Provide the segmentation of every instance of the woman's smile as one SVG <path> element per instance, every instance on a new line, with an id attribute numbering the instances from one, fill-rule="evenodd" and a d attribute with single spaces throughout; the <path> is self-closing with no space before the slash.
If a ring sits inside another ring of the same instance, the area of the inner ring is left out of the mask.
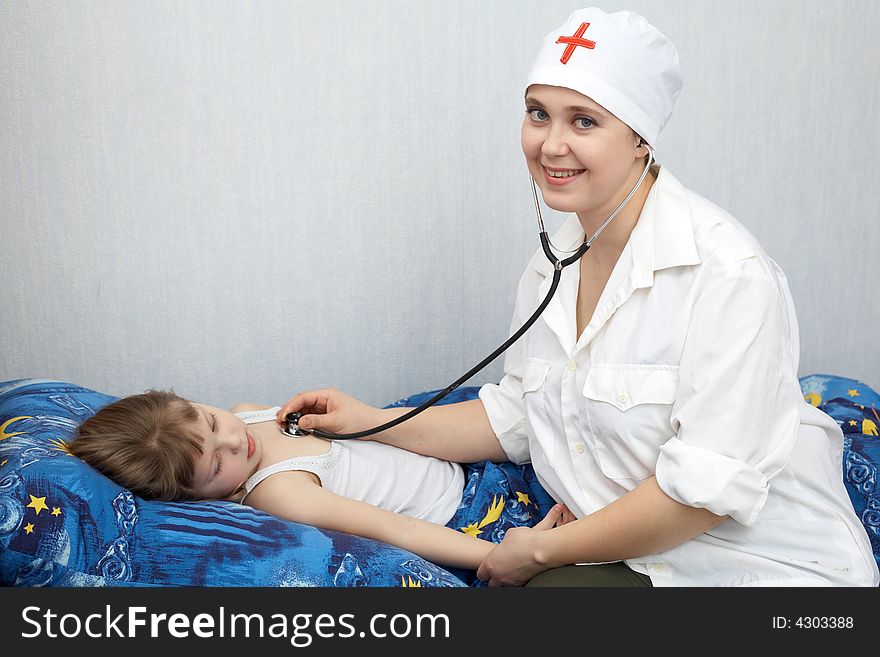
<path id="1" fill-rule="evenodd" d="M 547 167 L 542 165 L 545 180 L 549 185 L 561 186 L 569 184 L 580 177 L 586 170 L 584 169 L 570 169 Z"/>

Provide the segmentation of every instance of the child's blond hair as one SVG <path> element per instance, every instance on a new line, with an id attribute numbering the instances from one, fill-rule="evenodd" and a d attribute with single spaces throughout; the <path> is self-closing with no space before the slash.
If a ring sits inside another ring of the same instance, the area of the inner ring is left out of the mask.
<path id="1" fill-rule="evenodd" d="M 167 501 L 197 499 L 192 489 L 196 462 L 203 452 L 203 439 L 197 431 L 198 412 L 190 402 L 169 391 L 151 390 L 145 393 L 122 398 L 99 410 L 96 414 L 79 425 L 74 439 L 69 446 L 70 452 L 122 486 L 143 498 Z"/>

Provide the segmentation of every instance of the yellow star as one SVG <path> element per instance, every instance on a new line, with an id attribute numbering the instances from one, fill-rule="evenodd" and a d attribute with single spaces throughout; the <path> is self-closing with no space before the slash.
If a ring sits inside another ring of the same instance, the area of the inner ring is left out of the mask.
<path id="1" fill-rule="evenodd" d="M 60 507 L 53 507 L 53 509 L 50 515 L 57 516 L 61 515 L 62 511 L 61 513 Z"/>
<path id="2" fill-rule="evenodd" d="M 417 587 L 421 588 L 422 586 L 421 581 L 416 581 L 410 576 L 405 578 L 401 575 L 401 587 Z"/>
<path id="3" fill-rule="evenodd" d="M 478 526 L 481 528 L 498 520 L 505 506 L 505 501 L 503 497 L 493 495 L 492 503 L 487 508 L 487 512 L 483 519 L 480 521 Z"/>
<path id="4" fill-rule="evenodd" d="M 34 525 L 31 523 L 29 523 L 24 527 L 26 534 L 30 534 L 33 533 Z"/>
<path id="5" fill-rule="evenodd" d="M 68 444 L 62 440 L 55 438 L 49 440 L 49 443 L 53 445 L 56 451 L 60 451 L 72 456 L 70 449 Z"/>
<path id="6" fill-rule="evenodd" d="M 517 497 L 517 502 L 522 502 L 526 505 L 530 504 L 534 504 L 530 499 L 528 494 L 516 491 Z"/>
<path id="7" fill-rule="evenodd" d="M 8 459 L 4 459 L 1 463 L 0 461 L 0 466 L 5 466 L 8 461 Z"/>
<path id="8" fill-rule="evenodd" d="M 804 399 L 812 405 L 812 406 L 817 407 L 819 406 L 822 400 L 820 395 L 816 393 L 809 393 L 804 395 Z"/>
<path id="9" fill-rule="evenodd" d="M 479 528 L 479 524 L 475 522 L 465 527 L 460 528 L 463 533 L 476 537 L 483 532 Z"/>
<path id="10" fill-rule="evenodd" d="M 852 397 L 860 396 L 858 391 L 857 389 L 853 389 L 851 390 L 847 390 L 847 394 Z"/>
<path id="11" fill-rule="evenodd" d="M 864 419 L 862 426 L 862 434 L 869 435 L 878 436 L 880 433 L 878 430 L 878 426 L 872 421 L 868 419 Z"/>
<path id="12" fill-rule="evenodd" d="M 34 508 L 36 515 L 39 515 L 40 511 L 44 509 L 49 510 L 45 503 L 46 497 L 36 497 L 30 494 L 31 502 L 27 506 L 27 508 Z"/>
<path id="13" fill-rule="evenodd" d="M 32 416 L 20 416 L 11 419 L 3 423 L 0 427 L 0 441 L 17 435 L 23 434 L 26 432 L 18 432 L 6 433 L 6 429 L 13 423 L 20 420 L 26 419 L 30 419 Z"/>
<path id="14" fill-rule="evenodd" d="M 858 424 L 856 420 L 850 420 L 849 423 L 850 426 L 857 426 L 857 424 Z"/>

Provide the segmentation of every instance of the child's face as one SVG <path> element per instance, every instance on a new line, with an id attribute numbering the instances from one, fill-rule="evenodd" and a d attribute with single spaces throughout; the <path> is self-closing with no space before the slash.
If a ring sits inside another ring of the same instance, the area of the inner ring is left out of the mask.
<path id="1" fill-rule="evenodd" d="M 196 463 L 194 479 L 194 490 L 196 495 L 204 499 L 221 499 L 229 497 L 256 471 L 261 457 L 262 445 L 247 429 L 247 425 L 233 413 L 207 405 L 192 403 L 199 415 L 197 430 L 204 440 L 203 453 Z"/>

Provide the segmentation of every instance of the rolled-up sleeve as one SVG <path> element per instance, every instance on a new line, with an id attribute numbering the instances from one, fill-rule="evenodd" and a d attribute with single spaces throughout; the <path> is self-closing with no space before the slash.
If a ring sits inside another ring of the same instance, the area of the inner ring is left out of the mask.
<path id="1" fill-rule="evenodd" d="M 528 436 L 525 427 L 524 407 L 522 401 L 522 381 L 514 376 L 506 375 L 499 384 L 487 384 L 481 387 L 479 396 L 487 413 L 491 425 L 502 448 L 511 462 L 519 464 L 530 462 Z"/>
<path id="2" fill-rule="evenodd" d="M 785 466 L 795 445 L 799 426 L 799 405 L 802 401 L 797 379 L 793 323 L 786 300 L 787 290 L 766 263 L 752 256 L 722 268 L 719 264 L 703 272 L 705 278 L 698 286 L 679 370 L 679 388 L 670 419 L 678 434 L 661 446 L 655 472 L 658 484 L 667 495 L 684 504 L 707 509 L 717 515 L 727 515 L 746 526 L 755 524 L 768 496 L 773 477 Z"/>
<path id="3" fill-rule="evenodd" d="M 505 355 L 504 368 L 505 375 L 498 384 L 487 384 L 481 387 L 479 395 L 499 443 L 511 462 L 521 464 L 530 462 L 529 443 L 523 398 L 523 380 L 525 337 L 510 346 Z M 514 314 L 508 335 L 511 335 L 519 329 L 530 315 L 527 299 L 533 295 L 529 294 L 529 277 L 535 275 L 527 269 L 519 283 Z"/>

